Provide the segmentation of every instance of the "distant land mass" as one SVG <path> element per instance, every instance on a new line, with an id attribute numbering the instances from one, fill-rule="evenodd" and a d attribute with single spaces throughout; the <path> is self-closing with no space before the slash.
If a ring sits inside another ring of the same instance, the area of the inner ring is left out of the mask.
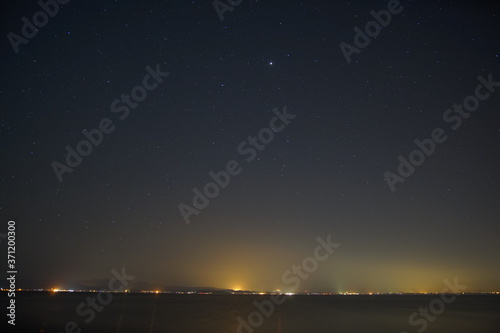
<path id="1" fill-rule="evenodd" d="M 135 281 L 130 281 L 124 290 L 113 289 L 109 290 L 109 279 L 97 279 L 73 281 L 67 281 L 63 283 L 55 283 L 40 279 L 20 279 L 15 289 L 32 290 L 50 290 L 57 289 L 61 291 L 122 291 L 127 290 L 131 292 L 138 292 L 145 291 L 152 292 L 195 293 L 228 294 L 269 293 L 281 293 L 278 291 L 260 291 L 227 289 L 205 286 L 179 286 L 152 284 L 148 282 L 140 280 Z M 332 292 L 321 292 L 297 291 L 293 294 L 347 294 L 353 295 L 360 294 L 374 295 L 377 294 L 381 295 L 386 294 L 423 294 L 416 292 L 390 292 L 392 293 L 376 292 L 371 293 L 363 292 L 344 292 L 340 293 Z M 485 291 L 483 292 L 467 292 L 463 294 L 500 294 L 500 291 Z M 0 284 L 0 289 L 7 290 L 9 287 L 4 280 Z M 435 294 L 438 292 L 430 292 L 426 294 Z"/>
<path id="2" fill-rule="evenodd" d="M 44 289 L 46 290 L 55 288 L 59 289 L 70 290 L 109 290 L 109 279 L 97 279 L 74 281 L 69 281 L 62 283 L 56 283 L 41 279 L 20 279 L 16 288 L 27 289 Z M 139 280 L 137 281 L 132 281 L 127 285 L 126 289 L 132 291 L 157 291 L 186 292 L 191 291 L 199 293 L 205 292 L 218 293 L 229 293 L 235 291 L 231 289 L 227 289 L 203 286 L 173 286 L 152 284 L 148 282 Z M 8 288 L 7 284 L 4 282 L 0 284 L 0 288 Z"/>

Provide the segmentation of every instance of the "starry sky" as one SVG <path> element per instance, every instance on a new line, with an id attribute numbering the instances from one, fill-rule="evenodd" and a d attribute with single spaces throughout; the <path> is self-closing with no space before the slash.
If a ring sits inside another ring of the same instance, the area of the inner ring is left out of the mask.
<path id="1" fill-rule="evenodd" d="M 64 286 L 66 282 L 111 278 L 110 270 L 124 268 L 138 280 L 159 286 L 202 286 L 256 290 L 287 289 L 281 274 L 313 253 L 318 237 L 328 237 L 341 246 L 300 285 L 300 290 L 333 292 L 354 291 L 441 291 L 444 280 L 456 277 L 472 291 L 500 291 L 499 251 L 500 87 L 455 130 L 442 118 L 445 111 L 474 93 L 480 76 L 500 82 L 499 7 L 485 1 L 401 1 L 402 10 L 348 62 L 339 45 L 344 42 L 354 46 L 355 26 L 363 30 L 373 11 L 387 10 L 387 1 L 244 1 L 219 16 L 211 1 L 105 1 L 69 2 L 15 52 L 8 33 L 20 35 L 24 16 L 31 20 L 40 7 L 35 1 L 9 1 L 3 5 L 0 90 L 0 233 L 7 233 L 7 221 L 16 220 L 18 279 L 21 287 Z M 406 158 L 417 147 L 413 140 L 430 138 L 434 128 L 442 128 L 448 138 L 392 192 L 383 174 L 387 171 L 398 174 L 399 154 Z M 187 225 L 178 207 L 182 203 L 193 207 L 194 188 L 202 189 L 211 179 L 208 173 L 226 170 L 228 161 L 237 161 L 241 170 Z M 75 149 L 86 132 L 99 128 L 102 119 L 109 119 L 113 130 L 60 181 L 53 167 L 54 161 L 66 165 L 67 145 Z M 271 118 L 283 110 L 296 116 L 249 160 L 237 147 L 269 126 Z M 166 73 L 145 83 L 159 83 L 139 102 L 116 113 L 111 104 L 142 84 L 148 68 Z"/>

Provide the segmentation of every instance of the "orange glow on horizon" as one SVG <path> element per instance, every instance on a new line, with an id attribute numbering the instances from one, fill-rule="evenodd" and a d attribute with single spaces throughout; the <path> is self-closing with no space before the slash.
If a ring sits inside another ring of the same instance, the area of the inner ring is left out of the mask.
<path id="1" fill-rule="evenodd" d="M 236 291 L 240 291 L 243 290 L 243 286 L 242 288 L 241 284 L 236 284 L 234 285 L 229 289 L 231 289 Z"/>

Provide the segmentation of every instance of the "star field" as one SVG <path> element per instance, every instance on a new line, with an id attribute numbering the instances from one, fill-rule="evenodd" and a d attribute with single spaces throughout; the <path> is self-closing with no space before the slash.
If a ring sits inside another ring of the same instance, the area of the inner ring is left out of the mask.
<path id="1" fill-rule="evenodd" d="M 228 287 L 237 282 L 247 289 L 274 290 L 280 286 L 281 273 L 295 261 L 307 255 L 317 236 L 330 234 L 343 247 L 302 287 L 318 291 L 361 290 L 410 290 L 418 287 L 433 288 L 443 280 L 457 275 L 476 291 L 499 289 L 500 270 L 494 264 L 498 250 L 499 183 L 500 91 L 493 92 L 457 131 L 447 131 L 448 138 L 393 194 L 383 176 L 386 169 L 396 173 L 399 155 L 407 156 L 415 147 L 414 140 L 426 138 L 435 127 L 443 127 L 442 113 L 474 92 L 479 75 L 500 81 L 498 41 L 498 6 L 485 2 L 441 1 L 435 2 L 401 1 L 402 11 L 348 63 L 338 45 L 342 42 L 353 44 L 355 26 L 362 28 L 373 18 L 369 12 L 388 8 L 385 1 L 299 1 L 273 2 L 245 0 L 231 12 L 226 12 L 222 23 L 210 1 L 117 1 L 69 2 L 16 53 L 5 36 L 1 50 L 0 179 L 0 221 L 16 220 L 19 242 L 20 281 L 26 286 L 105 277 L 112 268 L 125 267 L 140 280 L 155 284 Z M 181 201 L 192 206 L 193 188 L 201 188 L 210 181 L 209 172 L 223 171 L 229 160 L 237 160 L 243 169 L 187 226 L 178 208 Z M 59 183 L 51 164 L 54 160 L 65 164 L 66 146 L 76 147 L 83 138 L 82 131 L 96 129 L 103 118 L 110 118 L 115 129 Z M 238 151 L 238 144 L 268 126 L 274 110 L 285 108 L 297 117 L 248 163 Z M 114 100 L 142 85 L 146 65 L 169 73 L 122 121 L 111 107 Z M 30 18 L 40 9 L 35 2 L 10 3 L 3 10 L 2 32 L 21 34 L 22 16 Z"/>

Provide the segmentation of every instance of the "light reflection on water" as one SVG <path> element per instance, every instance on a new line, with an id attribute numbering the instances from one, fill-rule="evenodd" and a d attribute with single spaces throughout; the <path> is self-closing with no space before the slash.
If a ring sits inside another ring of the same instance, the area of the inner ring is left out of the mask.
<path id="1" fill-rule="evenodd" d="M 267 296 L 249 295 L 180 295 L 156 294 L 114 294 L 111 302 L 95 313 L 95 319 L 88 323 L 84 322 L 89 316 L 80 316 L 75 312 L 79 304 L 95 294 L 79 293 L 59 293 L 53 296 L 46 293 L 20 293 L 17 298 L 17 318 L 16 329 L 34 332 L 64 332 L 66 323 L 72 321 L 85 333 L 98 332 L 115 332 L 119 333 L 138 332 L 186 332 L 227 333 L 238 332 L 238 316 L 246 319 L 252 311 L 258 311 L 253 304 L 254 300 L 261 302 L 269 298 Z M 411 326 L 407 318 L 421 307 L 426 307 L 435 296 L 290 296 L 285 303 L 276 307 L 273 313 L 267 319 L 264 315 L 263 325 L 255 328 L 253 332 L 293 333 L 330 332 L 360 333 L 415 332 L 421 326 Z M 500 296 L 458 296 L 454 303 L 446 305 L 445 311 L 428 324 L 425 333 L 500 333 Z M 240 328 L 239 333 L 250 333 L 248 329 Z"/>

